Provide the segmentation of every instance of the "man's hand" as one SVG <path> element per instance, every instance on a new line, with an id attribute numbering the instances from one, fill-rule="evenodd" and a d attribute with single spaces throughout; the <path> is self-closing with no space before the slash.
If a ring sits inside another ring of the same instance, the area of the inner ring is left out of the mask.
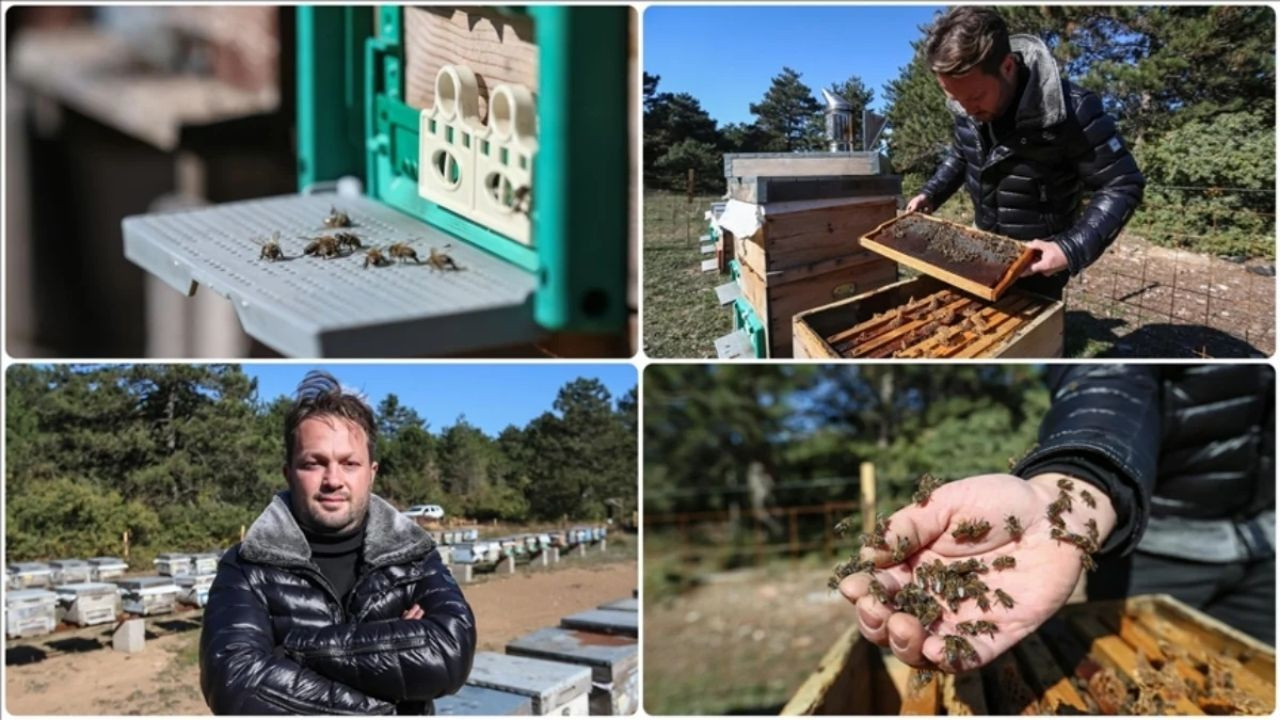
<path id="1" fill-rule="evenodd" d="M 1056 242 L 1041 240 L 1032 240 L 1026 244 L 1039 253 L 1039 258 L 1026 268 L 1022 276 L 1041 274 L 1047 276 L 1053 275 L 1068 269 L 1068 261 L 1061 247 Z"/>
<path id="2" fill-rule="evenodd" d="M 909 541 L 911 555 L 902 564 L 892 565 L 891 552 L 863 547 L 859 558 L 876 562 L 875 576 L 890 598 L 914 579 L 914 567 L 939 559 L 945 564 L 976 558 L 991 568 L 980 577 L 989 586 L 990 610 L 984 613 L 973 599 L 962 600 L 955 613 L 941 600 L 942 616 L 926 631 L 916 617 L 879 601 L 869 592 L 871 576 L 865 572 L 852 575 L 842 580 L 839 591 L 857 606 L 861 635 L 880 645 L 888 645 L 902 662 L 917 667 L 939 667 L 952 673 L 983 666 L 1032 632 L 1067 602 L 1082 569 L 1081 550 L 1068 542 L 1053 539 L 1046 508 L 1059 497 L 1058 474 L 1044 474 L 1026 481 L 1010 475 L 995 474 L 976 476 L 949 483 L 934 491 L 925 506 L 913 504 L 890 516 L 886 538 L 890 547 L 896 547 L 900 536 Z M 1108 497 L 1090 484 L 1074 479 L 1071 511 L 1060 514 L 1068 532 L 1087 536 L 1089 519 L 1096 523 L 1100 546 L 1115 526 L 1115 514 Z M 944 635 L 960 635 L 956 624 L 982 619 L 999 627 L 994 635 L 965 636 L 979 656 L 978 662 L 961 659 L 953 663 L 944 656 Z M 959 541 L 950 534 L 962 521 L 986 520 L 992 528 L 977 541 Z M 1017 561 L 1014 568 L 998 571 L 991 567 L 995 558 L 1007 555 Z M 1003 607 L 994 597 L 996 588 L 1004 591 L 1015 601 L 1012 608 Z M 1006 530 L 1006 519 L 1012 515 L 1021 527 L 1020 537 Z M 1087 491 L 1097 507 L 1090 509 L 1080 491 Z"/>
<path id="3" fill-rule="evenodd" d="M 923 194 L 918 194 L 909 200 L 905 207 L 906 212 L 920 212 L 926 214 L 932 213 L 933 208 L 927 196 Z"/>
<path id="4" fill-rule="evenodd" d="M 401 619 L 406 620 L 419 620 L 423 618 L 425 613 L 416 603 L 414 605 L 403 613 Z"/>

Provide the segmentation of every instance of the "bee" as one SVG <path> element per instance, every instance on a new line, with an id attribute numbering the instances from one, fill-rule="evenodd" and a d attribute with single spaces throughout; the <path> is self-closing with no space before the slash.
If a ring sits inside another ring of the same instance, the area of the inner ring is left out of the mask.
<path id="1" fill-rule="evenodd" d="M 833 591 L 838 590 L 840 582 L 840 578 L 834 575 L 829 578 L 828 583 L 828 588 Z"/>
<path id="2" fill-rule="evenodd" d="M 513 201 L 512 210 L 519 213 L 528 214 L 531 210 L 531 188 L 525 184 L 513 190 Z"/>
<path id="3" fill-rule="evenodd" d="M 1051 538 L 1060 543 L 1067 540 L 1069 534 L 1064 528 L 1066 524 L 1062 522 L 1060 517 L 1054 516 L 1050 516 L 1051 521 L 1055 519 L 1058 520 L 1055 527 L 1051 528 L 1050 533 Z"/>
<path id="4" fill-rule="evenodd" d="M 1096 520 L 1092 518 L 1086 521 L 1089 539 L 1095 544 L 1097 544 L 1099 537 L 1099 531 Z"/>
<path id="5" fill-rule="evenodd" d="M 965 520 L 960 522 L 957 527 L 952 533 L 953 538 L 959 541 L 975 541 L 979 540 L 987 534 L 991 527 L 990 523 L 985 520 Z"/>
<path id="6" fill-rule="evenodd" d="M 352 252 L 364 248 L 358 236 L 352 233 L 344 232 L 340 232 L 333 235 L 338 243 L 339 247 L 344 250 Z"/>
<path id="7" fill-rule="evenodd" d="M 975 558 L 971 558 L 962 562 L 953 563 L 949 566 L 948 570 L 953 573 L 961 575 L 965 575 L 975 573 L 985 573 L 988 569 L 984 563 Z"/>
<path id="8" fill-rule="evenodd" d="M 938 296 L 935 295 L 930 297 L 929 301 L 925 308 L 926 314 L 935 312 L 939 306 L 939 301 Z"/>
<path id="9" fill-rule="evenodd" d="M 352 223 L 348 214 L 337 210 L 332 204 L 329 213 L 324 217 L 323 222 L 324 226 L 330 228 L 350 227 Z"/>
<path id="10" fill-rule="evenodd" d="M 890 320 L 890 321 L 887 325 L 887 329 L 891 330 L 896 329 L 902 326 L 904 322 L 904 319 L 900 311 Z"/>
<path id="11" fill-rule="evenodd" d="M 1059 513 L 1055 513 L 1051 506 L 1046 515 L 1046 516 L 1050 523 L 1054 526 L 1054 530 L 1065 528 L 1065 522 Z"/>
<path id="12" fill-rule="evenodd" d="M 947 663 L 957 667 L 961 661 L 980 662 L 980 657 L 969 642 L 963 637 L 956 635 L 946 635 L 944 639 L 944 652 Z"/>
<path id="13" fill-rule="evenodd" d="M 1058 501 L 1061 502 L 1066 512 L 1071 512 L 1073 508 L 1072 496 L 1065 490 L 1061 490 L 1058 497 Z"/>
<path id="14" fill-rule="evenodd" d="M 880 537 L 882 541 L 889 529 L 890 525 L 890 519 L 877 513 L 875 518 L 874 533 L 875 535 Z"/>
<path id="15" fill-rule="evenodd" d="M 956 626 L 957 630 L 966 635 L 972 636 L 976 636 L 980 634 L 988 634 L 992 639 L 998 630 L 998 626 L 988 621 L 982 620 L 977 621 L 968 621 L 960 623 Z"/>
<path id="16" fill-rule="evenodd" d="M 932 682 L 934 677 L 933 670 L 917 669 L 912 672 L 911 679 L 911 690 L 917 692 L 921 690 Z M 899 228 L 895 228 L 895 235 L 899 232 Z"/>
<path id="17" fill-rule="evenodd" d="M 993 561 L 992 566 L 998 571 L 1009 569 L 1016 567 L 1016 559 L 1011 556 L 999 556 Z"/>
<path id="18" fill-rule="evenodd" d="M 1057 485 L 1061 490 L 1066 491 L 1070 491 L 1074 489 L 1074 483 L 1069 479 L 1064 477 L 1057 480 Z"/>
<path id="19" fill-rule="evenodd" d="M 1009 514 L 1005 519 L 1005 529 L 1015 540 L 1020 539 L 1023 532 L 1023 529 L 1019 520 L 1015 515 Z"/>
<path id="20" fill-rule="evenodd" d="M 1086 490 L 1082 490 L 1081 495 L 1082 499 L 1086 506 L 1090 508 L 1096 508 L 1096 502 L 1092 494 Z"/>
<path id="21" fill-rule="evenodd" d="M 837 522 L 833 529 L 836 534 L 841 537 L 845 536 L 853 528 L 855 520 L 852 515 Z"/>
<path id="22" fill-rule="evenodd" d="M 892 557 L 892 563 L 897 564 L 904 562 L 910 550 L 910 542 L 908 538 L 904 536 L 899 536 L 897 540 L 896 547 L 893 552 Z"/>
<path id="23" fill-rule="evenodd" d="M 367 269 L 371 264 L 376 267 L 380 267 L 391 264 L 392 260 L 385 255 L 379 248 L 374 247 L 369 249 L 366 253 L 363 267 Z"/>
<path id="24" fill-rule="evenodd" d="M 395 243 L 387 249 L 388 256 L 394 260 L 398 260 L 402 262 L 409 261 L 416 263 L 421 263 L 415 250 L 406 243 Z"/>
<path id="25" fill-rule="evenodd" d="M 262 242 L 259 259 L 264 259 L 273 262 L 286 259 L 284 254 L 280 245 L 280 236 L 279 232 L 274 232 L 271 238 Z"/>
<path id="26" fill-rule="evenodd" d="M 1008 609 L 1012 609 L 1015 604 L 1013 598 L 1008 593 L 1001 589 L 996 589 L 994 592 L 996 599 L 1002 606 Z"/>
<path id="27" fill-rule="evenodd" d="M 339 257 L 343 255 L 343 249 L 334 236 L 322 235 L 311 239 L 307 246 L 304 249 L 304 254 L 311 256 L 329 259 Z"/>
<path id="28" fill-rule="evenodd" d="M 918 480 L 918 489 L 913 495 L 913 501 L 922 506 L 926 505 L 933 491 L 945 483 L 929 473 L 924 473 Z"/>
<path id="29" fill-rule="evenodd" d="M 878 580 L 872 579 L 868 588 L 871 595 L 878 601 L 882 603 L 888 604 L 890 599 L 887 592 L 882 584 Z"/>
<path id="30" fill-rule="evenodd" d="M 462 269 L 456 263 L 449 255 L 439 251 L 433 247 L 430 252 L 427 262 L 434 270 L 441 271 L 458 271 Z"/>
<path id="31" fill-rule="evenodd" d="M 1082 564 L 1086 570 L 1091 572 L 1096 570 L 1096 564 L 1091 555 L 1087 552 L 1082 552 L 1081 555 Z"/>

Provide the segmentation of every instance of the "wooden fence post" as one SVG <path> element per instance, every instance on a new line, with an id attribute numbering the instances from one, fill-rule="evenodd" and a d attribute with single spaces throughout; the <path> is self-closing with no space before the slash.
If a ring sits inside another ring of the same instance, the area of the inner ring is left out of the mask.
<path id="1" fill-rule="evenodd" d="M 870 534 L 874 532 L 876 508 L 876 489 L 874 464 L 864 461 L 860 466 L 860 497 L 862 520 L 862 529 L 864 533 Z"/>

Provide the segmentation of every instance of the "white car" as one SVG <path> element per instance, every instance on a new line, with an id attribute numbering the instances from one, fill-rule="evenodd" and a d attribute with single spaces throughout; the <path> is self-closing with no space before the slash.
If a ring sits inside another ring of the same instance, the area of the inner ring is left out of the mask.
<path id="1" fill-rule="evenodd" d="M 445 518 L 445 512 L 441 506 L 437 505 L 416 505 L 402 511 L 402 515 L 415 518 L 419 517 L 437 520 Z"/>

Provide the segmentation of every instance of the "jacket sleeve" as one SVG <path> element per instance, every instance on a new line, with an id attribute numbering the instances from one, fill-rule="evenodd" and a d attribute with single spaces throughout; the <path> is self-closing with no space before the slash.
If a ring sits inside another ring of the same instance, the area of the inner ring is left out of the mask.
<path id="1" fill-rule="evenodd" d="M 457 691 L 463 686 L 470 672 L 476 644 L 475 618 L 455 580 L 444 566 L 437 551 L 432 550 L 423 561 L 424 576 L 414 584 L 413 601 L 425 612 L 421 620 L 388 620 L 350 623 L 319 628 L 298 628 L 289 632 L 283 641 L 286 651 L 306 666 L 324 675 L 393 703 L 431 700 Z"/>
<path id="2" fill-rule="evenodd" d="M 390 714 L 396 709 L 393 705 L 307 669 L 285 656 L 274 640 L 269 615 L 264 601 L 249 583 L 243 567 L 238 561 L 237 550 L 232 549 L 221 563 L 208 597 L 200 643 L 200 663 L 201 685 L 207 703 L 214 714 L 247 715 L 299 714 L 304 715 L 345 714 L 359 715 Z"/>
<path id="3" fill-rule="evenodd" d="M 956 192 L 963 182 L 966 164 L 956 141 L 951 144 L 942 161 L 932 177 L 925 183 L 921 191 L 929 200 L 930 204 L 934 210 L 938 209 Z"/>
<path id="4" fill-rule="evenodd" d="M 1075 119 L 1083 133 L 1083 139 L 1079 144 L 1079 153 L 1074 159 L 1081 182 L 1092 194 L 1088 205 L 1073 226 L 1052 239 L 1064 250 L 1070 273 L 1074 276 L 1098 259 L 1116 238 L 1139 205 L 1144 194 L 1145 180 L 1135 160 L 1119 136 L 1114 121 L 1104 110 L 1100 99 L 1095 93 L 1085 91 L 1075 106 Z"/>
<path id="5" fill-rule="evenodd" d="M 1104 554 L 1126 554 L 1137 545 L 1149 517 L 1162 429 L 1160 417 L 1160 383 L 1155 366 L 1139 365 L 1052 366 L 1048 374 L 1052 404 L 1040 426 L 1038 446 L 1014 467 L 1013 474 L 1026 478 L 1048 471 L 1060 471 L 1097 483 L 1110 498 L 1117 514 L 1117 524 L 1101 549 Z"/>

